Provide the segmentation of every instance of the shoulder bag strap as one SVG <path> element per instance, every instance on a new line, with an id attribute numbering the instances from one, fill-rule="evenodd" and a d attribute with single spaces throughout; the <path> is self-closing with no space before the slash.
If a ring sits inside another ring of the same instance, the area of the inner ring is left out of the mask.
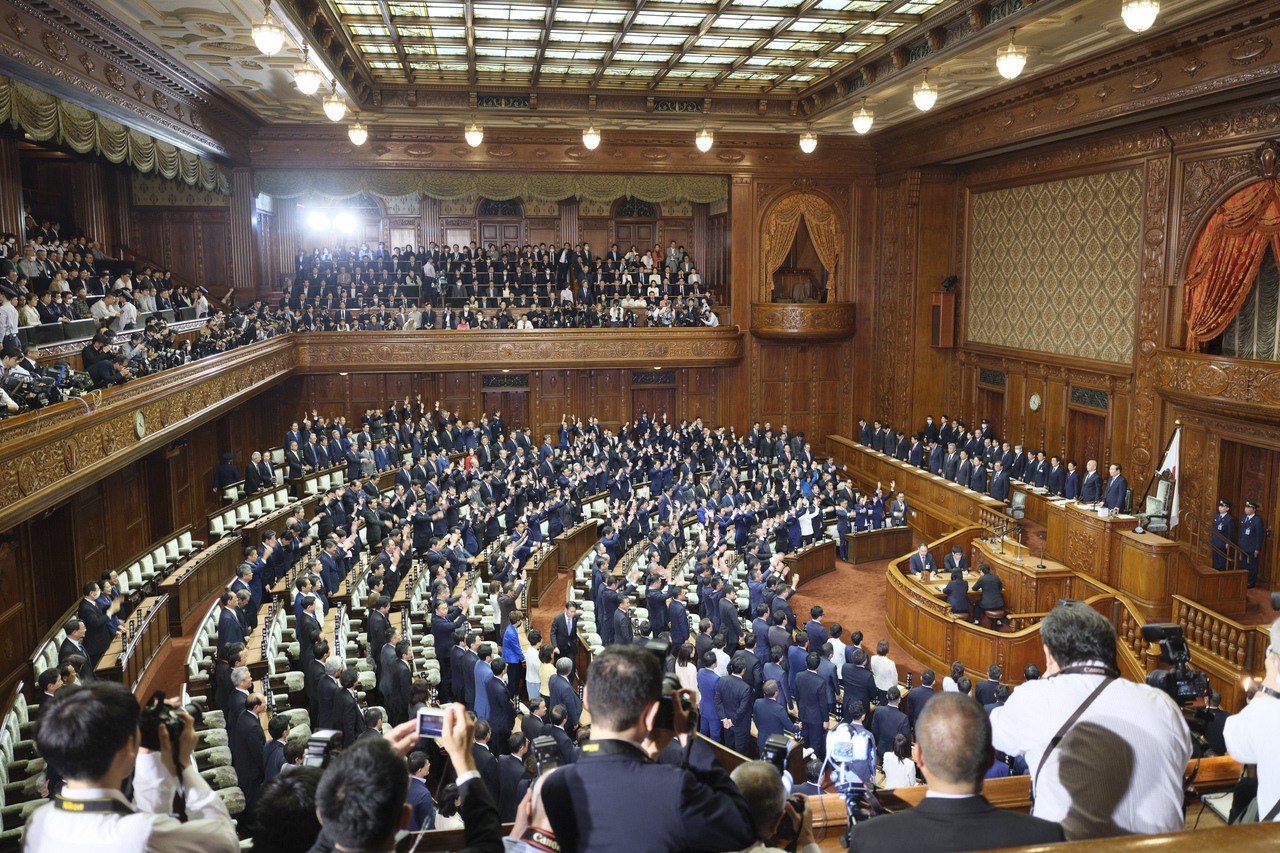
<path id="1" fill-rule="evenodd" d="M 1068 732 L 1088 708 L 1115 679 L 1114 677 L 1106 677 L 1065 722 L 1051 740 L 1040 761 L 1033 780 L 1032 791 L 1033 802 L 1038 786 L 1038 778 L 1050 755 L 1058 746 Z"/>

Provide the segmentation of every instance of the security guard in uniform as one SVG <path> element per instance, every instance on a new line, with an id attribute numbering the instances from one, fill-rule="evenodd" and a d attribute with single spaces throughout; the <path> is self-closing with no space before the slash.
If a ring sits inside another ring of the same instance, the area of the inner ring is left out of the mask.
<path id="1" fill-rule="evenodd" d="M 1248 499 L 1245 503 L 1245 513 L 1240 522 L 1237 544 L 1245 553 L 1243 558 L 1244 566 L 1248 572 L 1248 587 L 1252 588 L 1256 585 L 1258 573 L 1260 552 L 1265 535 L 1265 526 L 1262 519 L 1256 514 L 1257 504 Z"/>
<path id="2" fill-rule="evenodd" d="M 1224 498 L 1218 501 L 1218 512 L 1213 519 L 1213 533 L 1211 537 L 1213 566 L 1215 570 L 1222 571 L 1226 569 L 1227 560 L 1225 543 L 1234 542 L 1236 534 L 1236 519 L 1230 514 L 1231 502 Z"/>

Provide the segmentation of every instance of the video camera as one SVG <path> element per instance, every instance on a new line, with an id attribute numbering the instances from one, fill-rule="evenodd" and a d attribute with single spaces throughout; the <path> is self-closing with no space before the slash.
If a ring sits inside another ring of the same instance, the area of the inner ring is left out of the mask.
<path id="1" fill-rule="evenodd" d="M 1209 691 L 1209 682 L 1206 673 L 1189 668 L 1191 653 L 1179 625 L 1171 623 L 1154 623 L 1142 626 L 1143 637 L 1146 641 L 1158 643 L 1161 650 L 1161 661 L 1171 665 L 1173 669 L 1163 669 L 1150 672 L 1146 680 L 1147 684 L 1168 694 L 1179 706 L 1184 708 L 1207 696 Z"/>

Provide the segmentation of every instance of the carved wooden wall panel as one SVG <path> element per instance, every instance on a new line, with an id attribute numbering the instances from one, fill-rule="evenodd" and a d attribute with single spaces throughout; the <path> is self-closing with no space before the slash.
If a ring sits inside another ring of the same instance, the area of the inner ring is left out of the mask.
<path id="1" fill-rule="evenodd" d="M 227 208 L 183 208 L 141 207 L 132 211 L 132 238 L 129 245 L 135 251 L 172 271 L 176 275 L 212 290 L 224 292 L 231 266 L 229 217 Z"/>

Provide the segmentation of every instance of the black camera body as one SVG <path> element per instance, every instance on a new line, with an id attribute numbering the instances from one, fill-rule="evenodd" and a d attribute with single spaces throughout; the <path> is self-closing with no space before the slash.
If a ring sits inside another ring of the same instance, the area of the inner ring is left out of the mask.
<path id="1" fill-rule="evenodd" d="M 674 673 L 665 673 L 662 681 L 660 705 L 654 724 L 655 729 L 674 730 L 674 715 L 673 694 L 683 688 L 678 678 Z M 670 652 L 670 643 L 654 639 L 641 639 L 637 644 L 656 657 L 661 668 L 665 669 L 666 660 Z M 687 696 L 680 696 L 681 706 L 689 720 L 690 732 L 696 732 L 698 727 L 697 708 L 688 700 Z"/>
<path id="2" fill-rule="evenodd" d="M 1146 641 L 1158 643 L 1161 650 L 1161 661 L 1171 665 L 1171 669 L 1155 670 L 1149 673 L 1146 680 L 1147 684 L 1165 692 L 1181 707 L 1186 707 L 1207 696 L 1210 688 L 1206 673 L 1189 668 L 1191 653 L 1179 625 L 1172 623 L 1154 623 L 1142 626 L 1143 637 Z"/>
<path id="3" fill-rule="evenodd" d="M 537 762 L 537 775 L 541 776 L 547 772 L 559 766 L 561 756 L 559 747 L 555 739 L 547 735 L 542 735 L 533 739 L 532 744 L 533 753 Z"/>
<path id="4" fill-rule="evenodd" d="M 176 753 L 179 741 L 185 729 L 185 722 L 178 714 L 178 710 L 165 703 L 166 694 L 162 689 L 154 692 L 150 702 L 141 710 L 139 718 L 140 746 L 157 752 L 161 747 L 159 732 L 161 725 L 168 730 L 170 743 Z M 203 713 L 199 706 L 191 703 L 180 709 L 191 715 L 197 724 L 202 721 Z"/>
<path id="5" fill-rule="evenodd" d="M 321 729 L 313 732 L 307 742 L 306 751 L 304 755 L 303 766 L 312 767 L 327 768 L 333 757 L 342 751 L 344 743 L 344 734 L 341 730 L 329 729 Z"/>
<path id="6" fill-rule="evenodd" d="M 760 759 L 774 765 L 781 775 L 786 769 L 785 765 L 790 746 L 790 739 L 782 734 L 774 734 L 767 738 L 761 752 Z"/>

